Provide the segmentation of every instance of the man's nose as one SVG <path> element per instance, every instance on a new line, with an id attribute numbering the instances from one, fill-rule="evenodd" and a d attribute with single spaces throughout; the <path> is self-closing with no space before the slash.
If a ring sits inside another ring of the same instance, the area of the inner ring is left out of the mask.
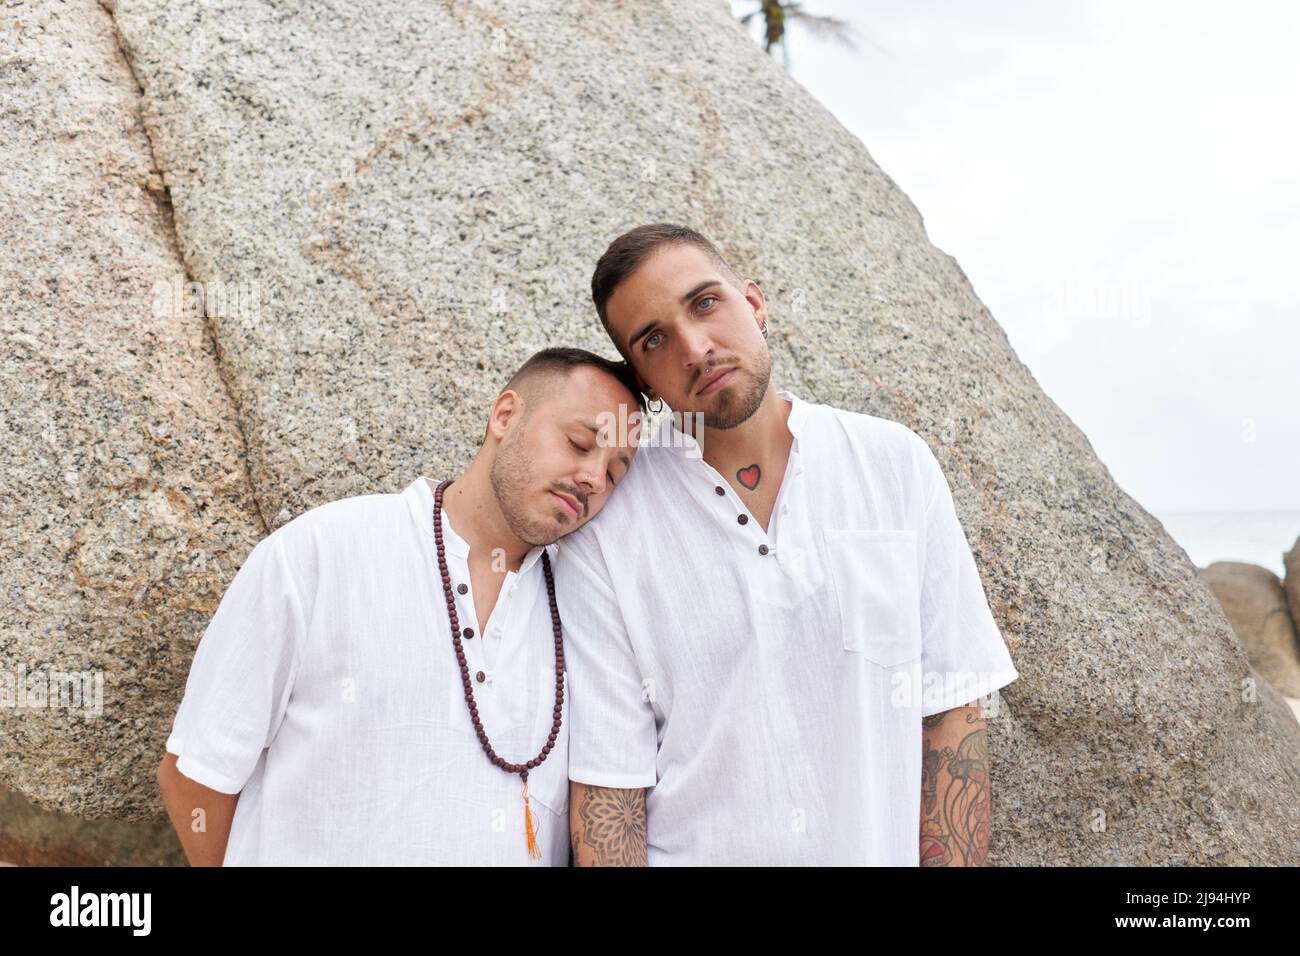
<path id="1" fill-rule="evenodd" d="M 576 476 L 576 487 L 584 493 L 579 498 L 579 504 L 585 512 L 587 508 L 587 504 L 584 498 L 600 494 L 604 489 L 605 480 L 603 472 L 599 470 L 595 464 L 581 468 Z"/>
<path id="2" fill-rule="evenodd" d="M 704 365 L 708 357 L 712 355 L 713 347 L 711 342 L 707 335 L 702 332 L 687 332 L 682 335 L 684 354 L 684 363 L 687 368 L 693 368 Z"/>

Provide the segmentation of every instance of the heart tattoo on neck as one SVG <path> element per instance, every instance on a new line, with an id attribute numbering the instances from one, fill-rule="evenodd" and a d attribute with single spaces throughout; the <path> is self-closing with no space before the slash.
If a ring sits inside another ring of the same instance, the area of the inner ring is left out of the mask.
<path id="1" fill-rule="evenodd" d="M 761 473 L 758 464 L 752 464 L 749 466 L 741 469 L 736 472 L 736 476 L 739 482 L 746 488 L 753 491 L 759 483 Z"/>

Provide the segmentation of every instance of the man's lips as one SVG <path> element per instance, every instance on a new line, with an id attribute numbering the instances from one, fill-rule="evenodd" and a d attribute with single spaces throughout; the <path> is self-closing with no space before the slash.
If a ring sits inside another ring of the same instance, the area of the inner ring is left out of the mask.
<path id="1" fill-rule="evenodd" d="M 735 371 L 735 367 L 730 367 L 722 370 L 712 377 L 710 381 L 697 392 L 697 396 L 702 396 L 711 393 L 717 389 L 720 383 L 727 381 Z"/>
<path id="2" fill-rule="evenodd" d="M 576 500 L 567 495 L 551 491 L 550 493 L 559 500 L 575 519 L 581 516 L 581 509 Z"/>

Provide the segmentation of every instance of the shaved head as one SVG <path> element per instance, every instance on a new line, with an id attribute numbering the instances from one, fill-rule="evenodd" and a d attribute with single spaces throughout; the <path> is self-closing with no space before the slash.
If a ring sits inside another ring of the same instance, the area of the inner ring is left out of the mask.
<path id="1" fill-rule="evenodd" d="M 535 411 L 556 395 L 567 382 L 572 372 L 578 368 L 589 367 L 612 376 L 630 392 L 641 410 L 645 411 L 645 400 L 631 367 L 625 361 L 613 361 L 582 349 L 567 347 L 556 347 L 542 350 L 534 354 L 517 369 L 498 394 L 514 390 L 524 402 L 523 420 L 525 424 Z M 482 440 L 488 438 L 486 429 Z"/>
<path id="2" fill-rule="evenodd" d="M 471 469 L 484 470 L 501 517 L 516 539 L 530 545 L 548 544 L 575 530 L 603 507 L 613 488 L 624 476 L 636 451 L 645 398 L 635 383 L 630 367 L 575 348 L 553 348 L 537 353 L 515 372 L 492 403 L 485 436 Z"/>
<path id="3" fill-rule="evenodd" d="M 503 388 L 502 392 L 512 390 L 518 393 L 524 401 L 524 420 L 526 421 L 539 406 L 543 404 L 562 387 L 572 371 L 572 367 L 531 366 L 522 368 L 516 372 Z"/>

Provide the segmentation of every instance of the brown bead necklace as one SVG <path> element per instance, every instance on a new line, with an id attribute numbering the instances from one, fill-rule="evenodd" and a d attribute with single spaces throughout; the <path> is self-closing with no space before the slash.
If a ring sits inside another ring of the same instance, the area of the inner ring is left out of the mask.
<path id="1" fill-rule="evenodd" d="M 523 764 L 507 762 L 495 752 L 486 734 L 475 702 L 458 620 L 449 572 L 446 563 L 441 524 L 442 499 L 445 488 L 453 483 L 449 478 L 437 484 L 434 496 L 433 523 L 438 565 L 450 620 L 453 645 L 461 673 L 465 698 L 476 734 L 491 763 L 511 774 L 518 774 L 522 777 L 527 847 L 531 858 L 541 859 L 528 799 L 528 773 L 544 761 L 556 743 L 560 729 L 564 696 L 564 660 L 561 623 L 556 602 L 553 577 L 547 552 L 543 549 L 541 557 L 554 636 L 556 692 L 552 726 L 546 742 L 536 757 Z"/>

